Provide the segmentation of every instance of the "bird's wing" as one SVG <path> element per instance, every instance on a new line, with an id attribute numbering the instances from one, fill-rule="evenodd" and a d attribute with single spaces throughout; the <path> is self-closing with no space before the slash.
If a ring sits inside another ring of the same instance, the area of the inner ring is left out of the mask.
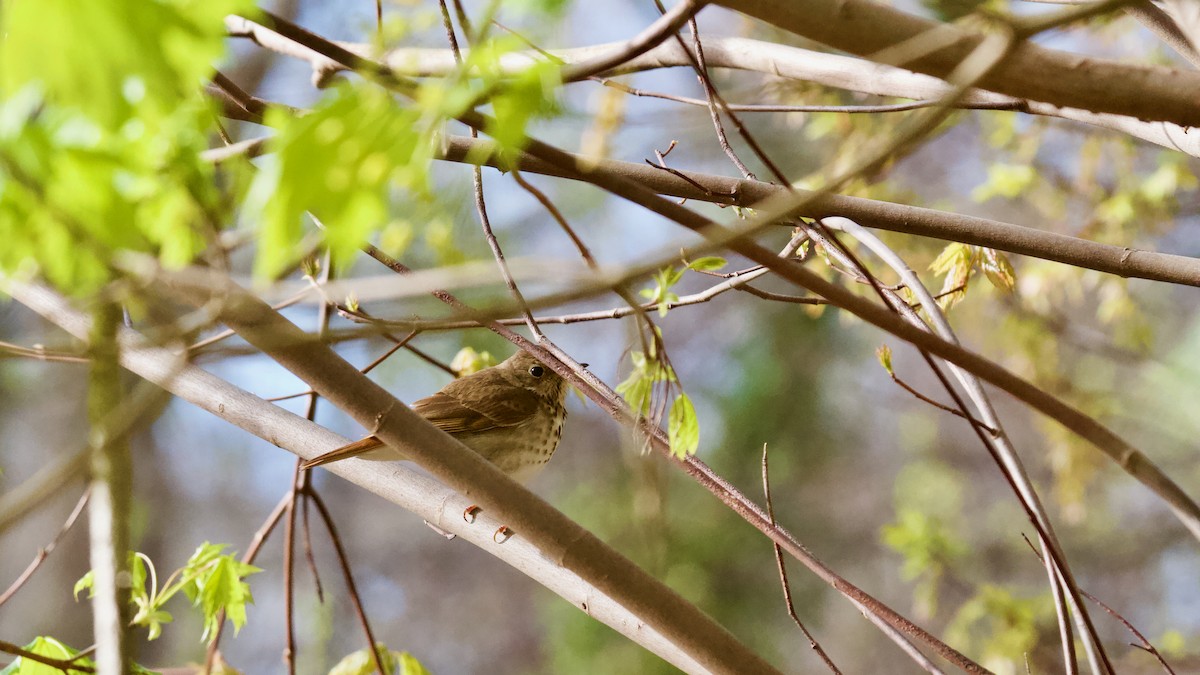
<path id="1" fill-rule="evenodd" d="M 447 433 L 474 433 L 518 425 L 527 420 L 536 413 L 539 403 L 535 395 L 524 392 L 511 396 L 481 400 L 464 401 L 456 397 L 440 392 L 414 402 L 413 410 Z"/>

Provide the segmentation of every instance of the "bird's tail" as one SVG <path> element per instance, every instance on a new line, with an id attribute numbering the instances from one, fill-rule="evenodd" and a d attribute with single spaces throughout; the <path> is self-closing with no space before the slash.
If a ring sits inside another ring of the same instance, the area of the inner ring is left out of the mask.
<path id="1" fill-rule="evenodd" d="M 358 441 L 340 447 L 301 464 L 301 469 L 303 470 L 354 457 L 358 457 L 376 450 L 387 447 L 376 436 L 369 436 Z"/>

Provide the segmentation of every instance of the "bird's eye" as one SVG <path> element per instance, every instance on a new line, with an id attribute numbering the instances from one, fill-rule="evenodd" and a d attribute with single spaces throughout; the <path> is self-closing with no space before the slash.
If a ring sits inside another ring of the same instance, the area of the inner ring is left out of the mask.
<path id="1" fill-rule="evenodd" d="M 544 367 L 539 365 L 533 365 L 529 370 L 530 375 L 536 378 L 542 377 L 544 373 Z"/>

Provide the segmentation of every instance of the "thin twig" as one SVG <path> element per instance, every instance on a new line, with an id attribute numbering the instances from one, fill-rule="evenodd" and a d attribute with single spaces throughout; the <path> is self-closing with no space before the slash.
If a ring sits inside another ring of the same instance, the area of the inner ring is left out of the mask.
<path id="1" fill-rule="evenodd" d="M 815 638 L 804 625 L 796 613 L 792 596 L 782 549 L 778 543 L 772 542 L 778 571 L 788 614 L 809 641 L 811 647 L 819 656 L 832 673 L 841 675 L 841 672 Z M 767 444 L 764 443 L 761 463 L 764 498 L 768 517 L 771 524 L 776 525 L 773 503 L 770 491 Z"/>
<path id="2" fill-rule="evenodd" d="M 404 347 L 421 332 L 413 329 L 405 338 L 398 341 L 383 354 L 364 367 L 359 370 L 366 375 L 400 349 Z M 270 402 L 277 402 L 316 394 L 312 389 L 307 390 L 309 391 L 264 399 Z"/>
<path id="3" fill-rule="evenodd" d="M 88 500 L 90 493 L 90 489 L 85 489 L 63 525 L 47 545 L 39 549 L 33 560 L 27 567 L 0 597 L 0 608 L 20 589 L 53 551 L 62 537 L 70 530 L 82 512 Z"/>
<path id="4" fill-rule="evenodd" d="M 42 345 L 35 345 L 31 347 L 27 347 L 6 342 L 0 340 L 0 353 L 7 353 L 19 357 L 24 357 L 47 362 L 87 363 L 89 359 L 84 354 L 65 351 L 54 351 L 48 350 Z"/>
<path id="5" fill-rule="evenodd" d="M 308 486 L 304 492 L 316 507 L 326 527 L 343 573 L 349 595 L 363 630 L 366 635 L 373 662 L 379 675 L 387 675 L 379 656 L 374 636 L 360 598 L 353 576 L 347 555 L 331 515 L 317 492 L 313 490 Z"/>
<path id="6" fill-rule="evenodd" d="M 902 379 L 894 372 L 889 369 L 888 374 L 892 380 L 903 389 L 918 399 L 934 407 L 959 417 L 975 424 L 982 425 L 990 434 L 995 435 L 999 433 L 997 430 L 973 419 L 970 415 L 961 410 L 948 406 L 930 398 L 914 388 Z"/>

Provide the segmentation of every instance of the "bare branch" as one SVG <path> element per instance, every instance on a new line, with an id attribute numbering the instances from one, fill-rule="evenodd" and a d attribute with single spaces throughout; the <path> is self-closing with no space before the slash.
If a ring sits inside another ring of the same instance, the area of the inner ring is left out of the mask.
<path id="1" fill-rule="evenodd" d="M 427 476 L 401 465 L 380 466 L 361 461 L 339 462 L 329 470 L 453 533 L 514 566 L 596 618 L 685 671 L 777 672 L 693 607 L 574 524 L 563 524 L 563 516 L 450 438 L 418 418 L 400 434 L 444 458 L 461 453 L 479 461 L 492 483 L 471 490 L 470 500 Z M 266 402 L 198 368 L 184 365 L 179 371 L 177 357 L 166 350 L 142 346 L 131 332 L 123 331 L 123 364 L 139 375 L 164 386 L 177 395 L 304 458 L 311 458 L 347 443 L 344 438 Z M 364 379 L 349 389 L 322 393 L 335 404 L 347 404 L 343 397 L 353 398 L 347 409 L 371 410 L 360 419 L 368 428 L 380 422 L 380 436 L 391 441 L 391 429 L 408 409 Z M 18 300 L 74 334 L 86 333 L 88 321 L 48 289 L 7 281 L 7 290 Z M 537 503 L 525 517 L 498 504 L 512 498 Z M 463 522 L 461 514 L 473 500 L 488 508 L 473 525 Z M 498 545 L 490 537 L 497 527 L 507 522 L 519 534 Z M 313 367 L 353 371 L 355 379 L 363 377 L 347 364 L 322 358 Z M 279 351 L 311 356 L 327 347 L 310 346 L 303 349 L 285 347 Z M 549 528 L 556 533 L 549 543 L 540 542 L 538 532 Z M 597 565 L 606 571 L 595 583 L 588 580 Z M 269 308 L 254 308 L 255 321 L 262 321 Z M 374 411 L 391 410 L 377 421 Z M 381 394 L 393 403 L 374 400 Z M 282 326 L 289 333 L 299 329 Z M 571 532 L 556 531 L 561 525 Z"/>

